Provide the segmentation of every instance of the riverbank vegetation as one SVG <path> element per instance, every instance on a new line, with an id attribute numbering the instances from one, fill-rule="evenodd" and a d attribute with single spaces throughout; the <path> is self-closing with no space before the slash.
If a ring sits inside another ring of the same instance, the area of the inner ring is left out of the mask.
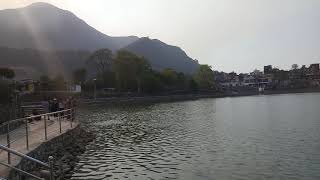
<path id="1" fill-rule="evenodd" d="M 206 65 L 199 65 L 198 71 L 192 74 L 186 74 L 169 68 L 163 69 L 157 69 L 151 66 L 149 60 L 144 57 L 133 53 L 127 50 L 121 50 L 114 52 L 108 49 L 101 49 L 94 52 L 87 58 L 85 67 L 80 67 L 70 72 L 71 77 L 58 73 L 53 76 L 48 74 L 44 74 L 37 78 L 31 79 L 26 79 L 14 81 L 15 73 L 14 69 L 6 68 L 0 68 L 0 96 L 1 100 L 0 104 L 8 105 L 20 98 L 20 94 L 26 97 L 32 96 L 31 101 L 38 101 L 46 99 L 54 93 L 59 93 L 69 91 L 72 87 L 72 85 L 76 84 L 81 86 L 81 95 L 92 98 L 95 93 L 98 96 L 107 96 L 138 95 L 140 96 L 152 94 L 160 95 L 181 94 L 191 94 L 200 91 L 215 92 L 214 74 L 210 66 Z"/>
<path id="2" fill-rule="evenodd" d="M 154 70 L 147 59 L 143 57 L 126 50 L 120 50 L 114 54 L 108 49 L 102 49 L 93 53 L 89 58 L 86 63 L 89 67 L 94 67 L 96 70 L 96 74 L 90 79 L 86 79 L 86 71 L 83 69 L 79 69 L 74 72 L 73 81 L 82 84 L 85 91 L 93 90 L 95 85 L 97 89 L 104 89 L 105 91 L 116 92 L 128 92 L 141 94 L 142 93 L 146 94 L 150 93 L 171 92 L 192 92 L 200 90 L 198 89 L 214 90 L 214 76 L 211 67 L 207 65 L 200 65 L 198 71 L 194 74 L 185 74 L 181 72 L 177 72 L 172 69 Z"/>

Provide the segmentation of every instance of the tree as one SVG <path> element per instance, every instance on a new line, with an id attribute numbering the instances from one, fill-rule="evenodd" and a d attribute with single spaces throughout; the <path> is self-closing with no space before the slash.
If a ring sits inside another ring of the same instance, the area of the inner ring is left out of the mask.
<path id="1" fill-rule="evenodd" d="M 152 68 L 148 61 L 143 57 L 139 57 L 138 59 L 137 57 L 135 64 L 136 62 L 136 76 L 138 91 L 138 93 L 142 92 L 142 86 L 143 80 L 147 79 L 146 78 L 146 77 L 151 76 L 152 70 Z"/>
<path id="2" fill-rule="evenodd" d="M 157 72 L 153 72 L 151 73 L 146 76 L 144 76 L 142 82 L 143 92 L 149 93 L 153 93 L 156 92 L 161 91 L 163 86 L 161 80 L 160 81 L 160 76 Z"/>
<path id="3" fill-rule="evenodd" d="M 15 77 L 15 73 L 14 70 L 13 70 L 9 68 L 0 68 L 0 75 L 2 78 L 11 79 Z"/>
<path id="4" fill-rule="evenodd" d="M 73 73 L 73 79 L 74 83 L 77 83 L 82 84 L 86 81 L 87 73 L 86 69 L 82 68 L 78 69 L 76 69 Z"/>
<path id="5" fill-rule="evenodd" d="M 200 88 L 204 89 L 208 89 L 213 88 L 214 84 L 214 74 L 211 68 L 211 66 L 207 65 L 200 65 L 198 70 L 195 74 L 194 76 L 194 80 L 195 80 L 199 87 Z"/>
<path id="6" fill-rule="evenodd" d="M 180 72 L 177 74 L 177 85 L 178 85 L 180 89 L 186 88 L 188 81 L 187 83 L 187 78 L 184 73 Z"/>
<path id="7" fill-rule="evenodd" d="M 116 75 L 116 79 L 118 84 L 118 89 L 126 89 L 126 90 L 135 88 L 136 87 L 139 94 L 142 90 L 142 82 L 145 76 L 147 76 L 152 72 L 152 68 L 148 62 L 144 57 L 140 57 L 131 52 L 130 52 L 126 50 L 121 50 L 119 51 L 118 51 L 115 59 L 114 60 L 114 68 L 113 68 Z"/>
<path id="8" fill-rule="evenodd" d="M 189 81 L 189 89 L 194 92 L 196 92 L 198 89 L 198 85 L 192 77 Z"/>
<path id="9" fill-rule="evenodd" d="M 163 81 L 167 86 L 171 87 L 176 85 L 178 80 L 178 73 L 172 69 L 168 68 L 169 69 L 164 69 L 161 73 Z"/>
<path id="10" fill-rule="evenodd" d="M 102 74 L 98 74 L 96 80 L 97 78 L 97 84 L 101 87 L 114 87 L 116 86 L 115 77 L 115 72 L 111 71 L 107 71 Z"/>
<path id="11" fill-rule="evenodd" d="M 88 65 L 93 64 L 96 68 L 97 72 L 102 74 L 107 71 L 110 71 L 112 66 L 113 60 L 113 58 L 112 51 L 108 49 L 101 49 L 96 51 L 88 58 L 87 63 Z"/>

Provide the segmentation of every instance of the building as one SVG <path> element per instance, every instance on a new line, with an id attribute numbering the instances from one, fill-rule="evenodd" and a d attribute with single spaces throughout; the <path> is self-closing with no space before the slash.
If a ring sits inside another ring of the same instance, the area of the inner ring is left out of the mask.
<path id="1" fill-rule="evenodd" d="M 307 73 L 306 74 L 307 79 L 312 80 L 320 80 L 320 73 L 319 64 L 311 64 L 308 69 Z"/>
<path id="2" fill-rule="evenodd" d="M 225 87 L 235 87 L 242 86 L 242 82 L 239 80 L 239 76 L 237 75 L 235 76 L 234 76 L 226 81 L 226 82 L 221 83 L 222 86 Z"/>
<path id="3" fill-rule="evenodd" d="M 243 84 L 244 86 L 255 87 L 261 87 L 265 88 L 270 86 L 271 85 L 273 80 L 273 76 L 270 74 L 264 75 L 260 75 L 258 76 L 253 73 L 249 74 L 251 75 L 247 75 L 244 77 Z"/>
<path id="4" fill-rule="evenodd" d="M 269 66 L 264 66 L 264 74 L 271 74 L 273 70 L 273 69 L 272 65 L 267 65 Z"/>
<path id="5" fill-rule="evenodd" d="M 319 67 L 319 63 L 315 64 L 311 64 L 309 68 L 310 73 L 315 74 L 319 74 L 320 70 Z"/>

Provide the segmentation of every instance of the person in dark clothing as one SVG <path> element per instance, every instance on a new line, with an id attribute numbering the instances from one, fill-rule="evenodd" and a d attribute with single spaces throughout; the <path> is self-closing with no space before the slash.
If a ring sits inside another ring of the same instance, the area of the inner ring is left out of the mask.
<path id="1" fill-rule="evenodd" d="M 53 101 L 53 112 L 55 112 L 59 111 L 59 104 L 56 98 L 54 98 Z M 55 117 L 57 117 L 57 114 L 54 114 Z"/>
<path id="2" fill-rule="evenodd" d="M 54 111 L 53 100 L 49 100 L 49 111 L 50 113 Z"/>

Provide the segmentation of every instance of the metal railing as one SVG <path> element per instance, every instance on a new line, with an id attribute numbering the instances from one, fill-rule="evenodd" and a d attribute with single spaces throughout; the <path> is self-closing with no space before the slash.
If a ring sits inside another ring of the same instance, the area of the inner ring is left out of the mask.
<path id="1" fill-rule="evenodd" d="M 47 141 L 50 134 L 60 134 L 69 129 L 73 128 L 75 121 L 75 108 L 65 110 L 37 115 L 33 115 L 26 117 L 6 122 L 0 125 L 1 130 L 2 129 L 6 128 L 6 132 L 0 135 L 0 156 L 5 150 L 7 153 L 7 163 L 0 162 L 3 165 L 29 176 L 35 176 L 31 174 L 15 167 L 11 165 L 11 153 L 18 156 L 35 162 L 46 167 L 49 167 L 49 165 L 40 161 L 34 159 L 25 155 L 14 150 L 13 149 L 26 148 L 22 150 L 27 152 L 31 145 L 38 144 Z M 15 126 L 19 124 L 17 128 L 13 129 L 9 127 L 15 122 Z"/>
<path id="2" fill-rule="evenodd" d="M 49 156 L 48 160 L 49 164 L 45 163 L 33 158 L 23 154 L 19 152 L 6 147 L 2 145 L 0 145 L 0 149 L 1 149 L 8 152 L 9 153 L 11 153 L 20 157 L 28 160 L 43 166 L 44 167 L 48 168 L 50 172 L 50 180 L 54 180 L 53 160 L 53 158 L 52 156 Z M 0 162 L 0 164 L 15 170 L 21 173 L 31 177 L 36 178 L 34 179 L 44 180 L 43 178 L 36 176 L 23 170 L 10 165 L 11 164 L 3 163 L 5 162 Z"/>

